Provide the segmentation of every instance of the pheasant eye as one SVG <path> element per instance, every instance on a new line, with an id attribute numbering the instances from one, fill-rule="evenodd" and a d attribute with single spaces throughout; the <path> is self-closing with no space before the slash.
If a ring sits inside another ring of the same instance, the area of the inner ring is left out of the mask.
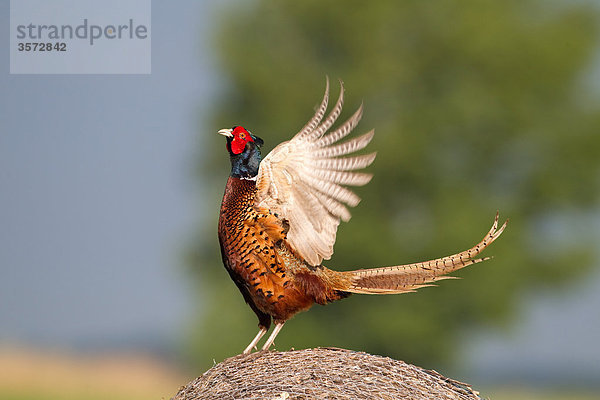
<path id="1" fill-rule="evenodd" d="M 240 132 L 238 136 L 239 136 L 240 139 L 244 140 L 246 138 L 246 134 L 244 132 Z"/>

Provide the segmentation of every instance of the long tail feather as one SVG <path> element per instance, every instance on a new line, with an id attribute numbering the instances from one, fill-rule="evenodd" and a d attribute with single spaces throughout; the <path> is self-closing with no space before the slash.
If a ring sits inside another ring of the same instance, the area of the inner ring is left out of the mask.
<path id="1" fill-rule="evenodd" d="M 453 255 L 428 261 L 404 265 L 359 270 L 347 272 L 350 276 L 350 287 L 335 289 L 351 293 L 370 294 L 393 294 L 411 292 L 422 287 L 431 286 L 431 283 L 444 279 L 451 279 L 455 277 L 445 275 L 464 267 L 490 259 L 490 257 L 474 258 L 499 237 L 506 227 L 508 220 L 498 229 L 498 213 L 497 213 L 492 227 L 483 240 L 470 249 Z"/>

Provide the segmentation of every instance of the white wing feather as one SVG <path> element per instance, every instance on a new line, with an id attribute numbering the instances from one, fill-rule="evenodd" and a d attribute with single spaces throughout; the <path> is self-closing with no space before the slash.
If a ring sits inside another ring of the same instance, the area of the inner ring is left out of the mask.
<path id="1" fill-rule="evenodd" d="M 351 215 L 346 206 L 356 207 L 360 200 L 358 196 L 342 185 L 361 186 L 369 182 L 372 174 L 351 171 L 364 168 L 373 162 L 376 153 L 357 156 L 341 157 L 353 153 L 366 147 L 373 137 L 373 131 L 339 144 L 337 142 L 348 135 L 362 118 L 362 106 L 345 122 L 336 129 L 327 133 L 340 114 L 343 104 L 344 89 L 342 83 L 339 97 L 333 109 L 323 121 L 327 108 L 329 96 L 329 82 L 328 79 L 323 100 L 312 118 L 291 140 L 281 143 L 268 154 L 260 163 L 257 182 L 256 206 L 267 208 L 289 223 L 287 241 L 294 250 L 310 264 L 314 266 L 331 257 L 340 220 L 348 221 Z"/>

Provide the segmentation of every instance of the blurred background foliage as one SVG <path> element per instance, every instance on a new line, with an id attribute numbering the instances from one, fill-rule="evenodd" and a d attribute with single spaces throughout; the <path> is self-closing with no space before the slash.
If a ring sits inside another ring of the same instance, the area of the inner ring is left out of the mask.
<path id="1" fill-rule="evenodd" d="M 257 331 L 257 321 L 221 264 L 216 229 L 220 200 L 230 166 L 222 138 L 215 130 L 240 124 L 265 140 L 263 155 L 298 131 L 312 114 L 324 90 L 325 74 L 332 78 L 332 97 L 337 96 L 336 78 L 341 78 L 347 87 L 344 120 L 364 101 L 365 113 L 357 134 L 375 128 L 376 135 L 368 150 L 379 152 L 369 171 L 375 174 L 371 184 L 356 190 L 364 201 L 354 210 L 351 222 L 340 226 L 334 257 L 323 264 L 336 270 L 414 262 L 444 256 L 472 246 L 489 230 L 495 212 L 511 220 L 505 234 L 484 254 L 495 259 L 457 273 L 463 280 L 447 281 L 414 294 L 394 296 L 357 296 L 323 307 L 317 306 L 289 321 L 276 342 L 277 349 L 335 346 L 382 354 L 426 367 L 454 366 L 457 360 L 457 342 L 467 332 L 482 327 L 506 329 L 517 314 L 519 296 L 540 286 L 558 287 L 581 277 L 592 267 L 594 243 L 583 230 L 565 229 L 573 217 L 598 213 L 600 150 L 600 108 L 590 75 L 599 24 L 597 12 L 583 2 L 502 1 L 427 2 L 419 1 L 313 1 L 238 1 L 224 8 L 213 40 L 225 89 L 214 102 L 211 127 L 215 132 L 202 132 L 198 142 L 198 174 L 211 214 L 202 221 L 189 252 L 190 273 L 197 285 L 201 311 L 190 330 L 186 353 L 202 368 L 241 351 Z"/>

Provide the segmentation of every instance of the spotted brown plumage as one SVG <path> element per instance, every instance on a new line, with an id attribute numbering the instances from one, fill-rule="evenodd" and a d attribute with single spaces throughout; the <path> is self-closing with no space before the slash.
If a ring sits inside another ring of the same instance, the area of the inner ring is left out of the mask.
<path id="1" fill-rule="evenodd" d="M 294 267 L 290 257 L 284 248 L 283 242 L 286 236 L 286 229 L 277 218 L 266 210 L 261 210 L 253 205 L 256 190 L 255 181 L 230 177 L 224 195 L 219 222 L 219 234 L 224 264 L 234 280 L 265 326 L 269 327 L 271 317 L 277 321 L 284 321 L 290 318 L 294 311 L 307 308 L 312 304 L 312 300 L 291 282 L 292 276 L 290 272 Z"/>
<path id="2" fill-rule="evenodd" d="M 369 294 L 390 294 L 410 292 L 440 280 L 449 278 L 446 274 L 489 258 L 474 258 L 499 236 L 506 226 L 506 222 L 498 228 L 498 213 L 491 229 L 480 243 L 468 250 L 435 260 L 404 265 L 340 272 L 331 270 L 322 265 L 322 261 L 331 257 L 339 223 L 351 219 L 347 206 L 356 206 L 360 200 L 347 186 L 361 186 L 369 182 L 372 175 L 355 171 L 365 168 L 373 162 L 375 154 L 345 156 L 365 148 L 373 137 L 373 131 L 338 144 L 352 131 L 362 117 L 362 106 L 345 122 L 334 130 L 329 131 L 341 112 L 343 101 L 343 85 L 333 110 L 326 116 L 329 93 L 328 81 L 324 97 L 314 116 L 291 140 L 281 143 L 262 160 L 260 150 L 263 140 L 240 126 L 218 131 L 227 138 L 226 147 L 229 153 L 232 167 L 226 186 L 220 213 L 218 232 L 224 266 L 259 320 L 259 332 L 244 351 L 249 354 L 268 330 L 273 319 L 276 327 L 261 349 L 269 349 L 285 322 L 298 312 L 306 310 L 316 303 L 323 305 L 346 297 L 354 293 Z"/>

